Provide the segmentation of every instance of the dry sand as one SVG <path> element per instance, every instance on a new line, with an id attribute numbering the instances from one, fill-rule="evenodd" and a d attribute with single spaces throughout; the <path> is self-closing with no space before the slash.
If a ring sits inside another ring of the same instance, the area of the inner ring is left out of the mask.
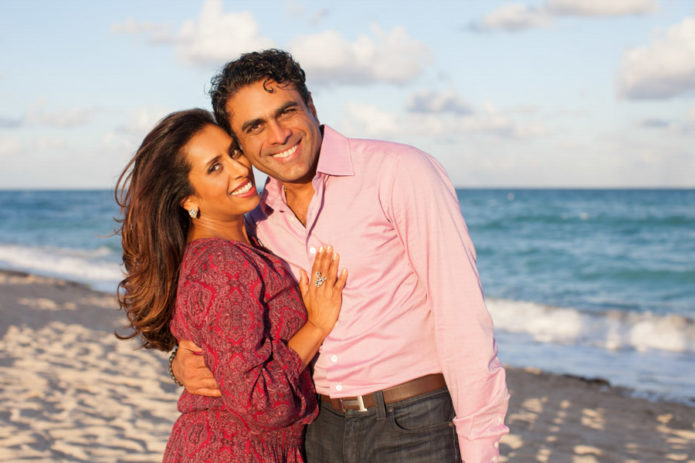
<path id="1" fill-rule="evenodd" d="M 69 282 L 0 270 L 0 462 L 159 462 L 172 424 L 177 417 L 176 402 L 179 391 L 167 376 L 165 353 L 137 349 L 137 343 L 116 340 L 112 332 L 124 323 L 123 314 L 117 310 L 115 298 Z M 629 397 L 625 392 L 599 382 L 508 368 L 508 385 L 512 396 L 507 421 L 512 431 L 501 442 L 501 462 L 654 462 L 695 462 L 695 409 L 679 404 L 653 402 Z"/>

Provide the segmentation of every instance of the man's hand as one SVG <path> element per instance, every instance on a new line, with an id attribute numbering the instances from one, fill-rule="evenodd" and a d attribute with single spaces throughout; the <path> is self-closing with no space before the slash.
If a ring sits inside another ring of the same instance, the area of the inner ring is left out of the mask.
<path id="1" fill-rule="evenodd" d="M 215 380 L 211 372 L 206 366 L 200 348 L 191 341 L 187 340 L 182 340 L 179 344 L 179 348 L 172 364 L 172 370 L 175 376 L 184 386 L 187 391 L 192 394 L 213 397 L 220 397 L 221 393 Z"/>

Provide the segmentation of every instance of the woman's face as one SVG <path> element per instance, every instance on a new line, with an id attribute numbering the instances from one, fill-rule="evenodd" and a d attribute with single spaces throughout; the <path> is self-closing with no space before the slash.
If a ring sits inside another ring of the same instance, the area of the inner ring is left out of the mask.
<path id="1" fill-rule="evenodd" d="M 199 211 L 199 219 L 207 221 L 222 222 L 235 219 L 258 206 L 259 199 L 254 182 L 253 173 L 250 163 L 246 157 L 238 152 L 234 153 L 232 139 L 225 131 L 215 125 L 207 125 L 191 138 L 183 150 L 191 167 L 189 174 L 189 180 L 195 192 L 191 197 L 187 198 L 183 205 L 187 210 L 195 206 Z"/>

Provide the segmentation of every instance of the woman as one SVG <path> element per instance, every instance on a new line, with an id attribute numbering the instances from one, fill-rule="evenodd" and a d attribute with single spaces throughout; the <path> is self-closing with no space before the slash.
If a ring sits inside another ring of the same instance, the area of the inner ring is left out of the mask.
<path id="1" fill-rule="evenodd" d="M 182 414 L 175 423 L 164 456 L 164 462 L 231 461 L 302 462 L 302 430 L 317 414 L 316 396 L 306 367 L 337 320 L 347 274 L 344 269 L 338 276 L 338 256 L 329 248 L 320 250 L 313 265 L 311 285 L 306 274 L 302 272 L 298 288 L 283 260 L 251 244 L 244 225 L 244 215 L 259 203 L 249 162 L 237 149 L 229 135 L 216 125 L 207 111 L 197 109 L 170 114 L 149 133 L 119 179 L 116 195 L 122 212 L 121 231 L 126 278 L 119 284 L 119 301 L 134 331 L 123 338 L 142 337 L 145 347 L 169 351 L 180 338 L 191 339 L 202 348 L 205 361 L 223 392 L 219 399 L 182 393 L 177 406 Z"/>

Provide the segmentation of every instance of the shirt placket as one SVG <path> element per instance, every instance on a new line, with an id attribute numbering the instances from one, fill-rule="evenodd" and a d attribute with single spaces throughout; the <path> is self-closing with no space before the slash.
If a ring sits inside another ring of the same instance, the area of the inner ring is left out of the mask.
<path id="1" fill-rule="evenodd" d="M 305 249 L 308 263 L 311 265 L 318 249 L 322 246 L 330 245 L 330 242 L 324 242 L 316 232 L 317 224 L 324 203 L 326 187 L 330 177 L 321 173 L 317 173 L 316 177 L 312 181 L 315 192 L 307 212 L 307 224 L 305 230 L 306 234 L 305 243 Z M 331 396 L 339 394 L 343 386 L 335 382 L 335 369 L 338 363 L 340 357 L 334 352 L 332 352 L 330 340 L 326 339 L 319 350 L 319 360 L 325 368 L 326 378 L 330 384 Z"/>
<path id="2" fill-rule="evenodd" d="M 319 248 L 325 244 L 331 243 L 323 243 L 321 239 L 316 235 L 315 231 L 316 223 L 323 205 L 326 176 L 318 172 L 312 182 L 314 189 L 314 194 L 307 210 L 306 225 L 304 228 L 305 238 L 305 249 L 307 261 L 311 267 L 313 260 Z"/>

